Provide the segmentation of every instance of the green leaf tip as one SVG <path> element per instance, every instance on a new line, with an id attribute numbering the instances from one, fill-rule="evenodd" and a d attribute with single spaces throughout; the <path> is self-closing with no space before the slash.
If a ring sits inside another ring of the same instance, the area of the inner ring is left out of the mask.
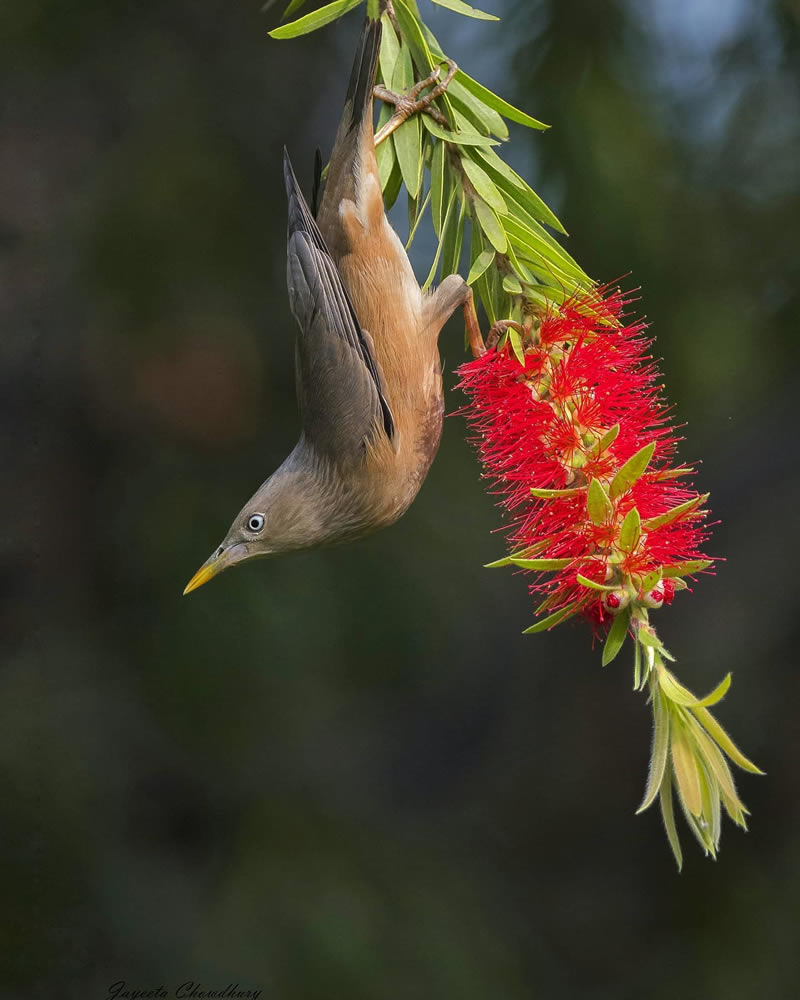
<path id="1" fill-rule="evenodd" d="M 268 32 L 270 37 L 280 40 L 298 37 L 316 30 L 334 21 L 363 2 L 363 0 L 334 0 L 334 2 L 307 14 L 289 23 L 278 27 Z M 293 12 L 291 3 L 286 12 L 287 14 Z M 299 4 L 293 9 L 298 9 Z"/>

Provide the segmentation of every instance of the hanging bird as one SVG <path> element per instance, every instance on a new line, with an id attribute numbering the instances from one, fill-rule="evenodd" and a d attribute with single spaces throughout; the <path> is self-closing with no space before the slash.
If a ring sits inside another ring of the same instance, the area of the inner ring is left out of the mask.
<path id="1" fill-rule="evenodd" d="M 296 386 L 302 426 L 299 441 L 289 456 L 244 505 L 221 544 L 190 581 L 183 593 L 193 591 L 223 570 L 249 559 L 353 539 L 395 522 L 405 512 L 417 494 L 440 444 L 443 413 L 443 392 L 437 340 L 442 327 L 457 307 L 464 306 L 472 338 L 477 328 L 471 290 L 460 276 L 450 275 L 432 294 L 421 291 L 403 245 L 386 218 L 375 152 L 373 99 L 381 34 L 381 20 L 368 16 L 359 43 L 316 221 L 300 190 L 288 156 L 284 152 L 284 175 L 288 201 L 287 281 L 291 310 L 300 328 L 296 340 Z"/>

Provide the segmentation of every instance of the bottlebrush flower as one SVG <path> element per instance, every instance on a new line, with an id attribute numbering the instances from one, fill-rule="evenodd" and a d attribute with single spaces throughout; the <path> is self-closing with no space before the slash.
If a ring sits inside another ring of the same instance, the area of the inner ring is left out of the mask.
<path id="1" fill-rule="evenodd" d="M 508 530 L 511 555 L 490 566 L 512 565 L 530 574 L 529 590 L 538 599 L 538 621 L 525 631 L 540 632 L 580 613 L 606 634 L 602 665 L 611 662 L 630 633 L 635 641 L 634 688 L 650 687 L 656 733 L 644 809 L 660 794 L 665 826 L 679 866 L 683 863 L 672 813 L 672 785 L 674 781 L 689 824 L 705 850 L 715 856 L 719 840 L 720 801 L 737 824 L 744 826 L 744 810 L 719 747 L 742 767 L 760 773 L 738 750 L 706 709 L 727 692 L 729 677 L 707 698 L 700 700 L 680 686 L 663 662 L 674 659 L 662 645 L 649 621 L 649 613 L 671 603 L 676 590 L 688 589 L 686 580 L 712 565 L 704 550 L 709 534 L 705 500 L 690 484 L 694 469 L 676 463 L 677 439 L 643 322 L 624 322 L 625 299 L 619 291 L 574 298 L 521 326 L 513 323 L 498 345 L 459 369 L 460 385 L 470 401 L 464 410 L 485 471 L 510 518 Z"/>

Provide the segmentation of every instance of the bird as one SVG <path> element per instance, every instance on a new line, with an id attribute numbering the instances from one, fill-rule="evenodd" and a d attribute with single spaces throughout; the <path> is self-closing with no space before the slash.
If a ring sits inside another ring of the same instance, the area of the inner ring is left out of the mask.
<path id="1" fill-rule="evenodd" d="M 238 513 L 222 542 L 190 580 L 183 593 L 188 594 L 225 570 L 249 560 L 355 539 L 394 523 L 405 513 L 420 489 L 438 449 L 442 431 L 444 402 L 438 339 L 442 327 L 458 307 L 463 307 L 471 341 L 480 336 L 470 288 L 461 276 L 449 275 L 433 292 L 421 290 L 402 243 L 386 217 L 376 157 L 373 103 L 385 2 L 375 16 L 367 15 L 358 44 L 342 114 L 315 217 L 304 198 L 285 148 L 283 170 L 288 204 L 287 282 L 290 307 L 297 324 L 295 347 L 296 391 L 302 427 L 298 442 L 283 463 L 263 482 Z"/>

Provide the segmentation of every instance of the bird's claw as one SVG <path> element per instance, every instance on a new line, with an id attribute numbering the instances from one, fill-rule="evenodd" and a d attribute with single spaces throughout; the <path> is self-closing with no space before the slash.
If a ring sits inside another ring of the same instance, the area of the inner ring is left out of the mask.
<path id="1" fill-rule="evenodd" d="M 389 120 L 375 135 L 376 147 L 414 114 L 425 113 L 431 116 L 441 127 L 450 129 L 450 124 L 447 119 L 432 103 L 447 90 L 458 69 L 457 65 L 453 60 L 448 60 L 448 72 L 440 83 L 441 67 L 437 67 L 425 78 L 417 83 L 405 94 L 399 94 L 381 85 L 375 86 L 373 92 L 375 97 L 395 107 L 395 112 Z M 427 88 L 432 88 L 429 93 L 422 95 Z"/>

